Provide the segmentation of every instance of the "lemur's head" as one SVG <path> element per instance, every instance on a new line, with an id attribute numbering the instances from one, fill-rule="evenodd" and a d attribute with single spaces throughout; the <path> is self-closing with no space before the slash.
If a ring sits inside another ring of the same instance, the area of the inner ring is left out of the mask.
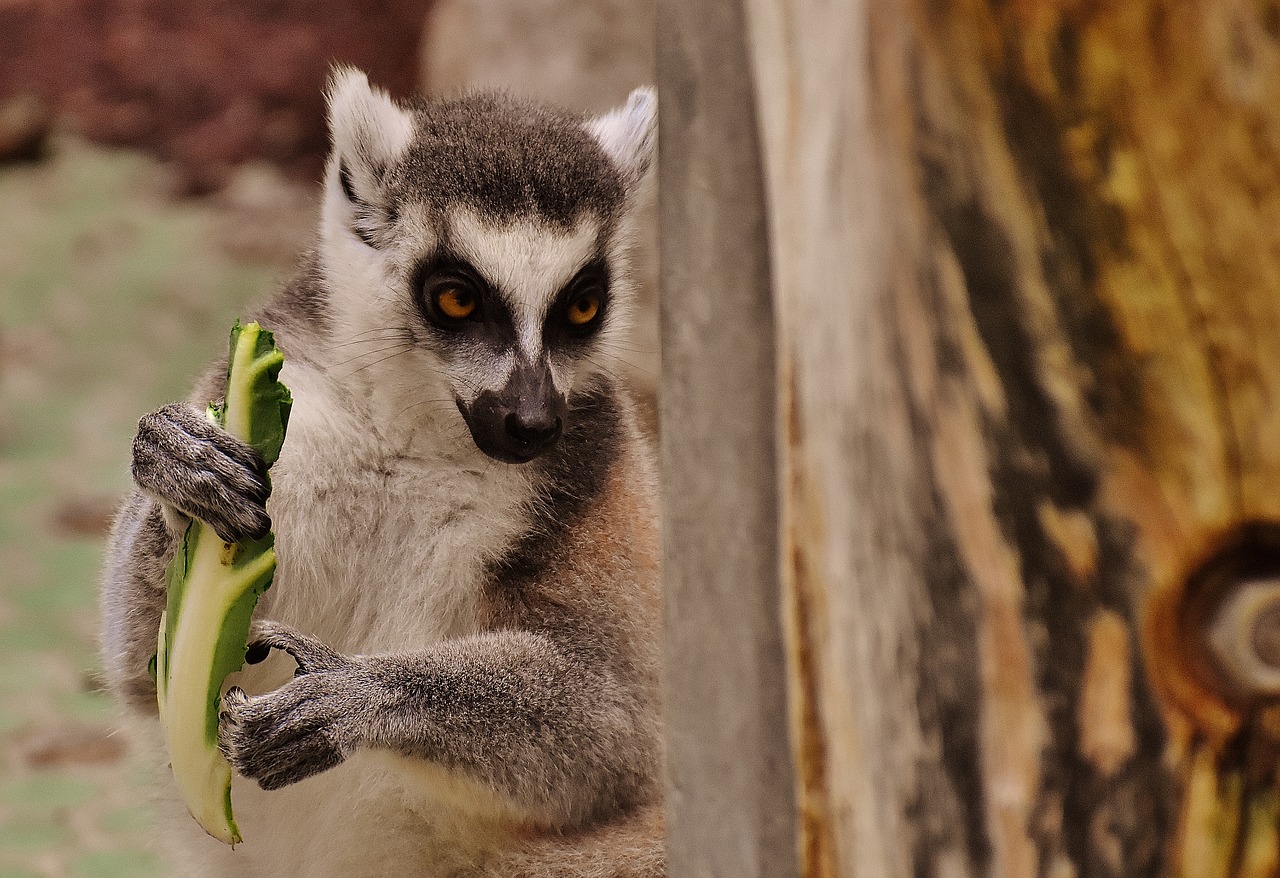
<path id="1" fill-rule="evenodd" d="M 329 101 L 333 148 L 326 174 L 321 256 L 345 372 L 377 370 L 377 386 L 389 388 L 411 407 L 452 400 L 480 451 L 510 464 L 529 461 L 555 444 L 570 417 L 569 399 L 608 367 L 624 331 L 634 293 L 627 262 L 632 207 L 655 150 L 656 100 L 650 89 L 637 89 L 620 109 L 588 120 L 493 93 L 404 105 L 371 88 L 363 72 L 339 68 L 331 79 Z"/>

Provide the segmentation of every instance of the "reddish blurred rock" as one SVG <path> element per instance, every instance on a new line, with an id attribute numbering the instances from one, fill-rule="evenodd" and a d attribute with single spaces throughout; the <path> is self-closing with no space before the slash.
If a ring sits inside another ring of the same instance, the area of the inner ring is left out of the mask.
<path id="1" fill-rule="evenodd" d="M 165 0 L 0 0 L 0 104 L 17 94 L 36 94 L 86 137 L 100 142 L 142 146 L 175 163 L 192 192 L 219 188 L 232 166 L 253 158 L 270 160 L 297 176 L 316 179 L 326 144 L 321 91 L 331 62 L 359 65 L 377 82 L 400 96 L 414 92 L 418 68 L 419 39 L 429 0 L 229 0 L 217 3 Z"/>
<path id="2" fill-rule="evenodd" d="M 25 92 L 0 100 L 0 162 L 35 160 L 40 157 L 52 125 L 52 114 L 45 102 L 30 92 Z"/>
<path id="3" fill-rule="evenodd" d="M 106 764 L 119 762 L 126 754 L 124 742 L 107 728 L 72 727 L 60 730 L 52 736 L 33 743 L 23 754 L 23 760 L 28 766 L 41 769 L 73 765 Z"/>
<path id="4" fill-rule="evenodd" d="M 104 537 L 109 530 L 120 498 L 113 496 L 81 496 L 60 500 L 53 513 L 52 523 L 54 532 L 60 536 L 69 537 Z"/>

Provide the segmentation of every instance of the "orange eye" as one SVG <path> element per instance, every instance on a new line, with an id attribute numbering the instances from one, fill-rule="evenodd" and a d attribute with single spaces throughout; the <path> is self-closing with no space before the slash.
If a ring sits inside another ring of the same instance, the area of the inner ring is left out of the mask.
<path id="1" fill-rule="evenodd" d="M 601 303 L 599 296 L 591 293 L 580 297 L 570 304 L 567 313 L 568 323 L 579 327 L 584 326 L 591 322 L 599 314 Z"/>
<path id="2" fill-rule="evenodd" d="M 450 319 L 461 320 L 471 316 L 477 308 L 476 297 L 469 291 L 456 287 L 448 287 L 436 294 L 435 302 L 440 312 Z"/>

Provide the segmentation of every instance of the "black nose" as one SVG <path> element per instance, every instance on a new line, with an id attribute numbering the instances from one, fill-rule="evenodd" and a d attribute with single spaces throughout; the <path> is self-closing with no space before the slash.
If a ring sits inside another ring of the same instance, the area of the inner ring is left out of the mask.
<path id="1" fill-rule="evenodd" d="M 559 416 L 552 419 L 523 420 L 517 413 L 513 412 L 506 416 L 504 423 L 506 433 L 520 445 L 525 447 L 531 452 L 543 450 L 558 439 L 562 428 L 562 420 Z"/>

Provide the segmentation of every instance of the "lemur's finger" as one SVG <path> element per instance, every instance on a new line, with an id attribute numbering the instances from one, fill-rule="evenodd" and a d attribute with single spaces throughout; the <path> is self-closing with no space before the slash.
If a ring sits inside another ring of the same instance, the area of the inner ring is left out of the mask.
<path id="1" fill-rule="evenodd" d="M 142 490 L 190 517 L 198 518 L 212 526 L 221 538 L 229 542 L 261 538 L 270 530 L 270 520 L 264 508 L 269 489 L 264 461 L 252 448 L 224 431 L 186 405 L 168 405 L 141 419 L 133 445 L 133 477 Z"/>
<path id="2" fill-rule="evenodd" d="M 223 748 L 228 760 L 240 775 L 256 780 L 263 789 L 273 790 L 304 779 L 341 763 L 347 755 L 323 728 L 314 728 L 287 738 L 279 738 L 268 741 L 254 740 L 244 728 L 231 727 L 226 730 L 227 745 Z"/>
<path id="3" fill-rule="evenodd" d="M 232 686 L 223 696 L 222 701 L 223 709 L 219 712 L 218 743 L 219 749 L 230 762 L 233 746 L 231 730 L 237 727 L 240 721 L 240 712 L 249 701 L 247 694 L 239 687 Z"/>
<path id="4" fill-rule="evenodd" d="M 344 761 L 346 755 L 321 732 L 295 741 L 275 752 L 270 767 L 256 777 L 260 787 L 269 791 L 279 789 L 334 767 Z"/>
<path id="5" fill-rule="evenodd" d="M 230 434 L 187 405 L 171 404 L 140 418 L 135 444 L 153 448 L 175 462 L 226 476 L 247 493 L 266 496 L 266 466 L 260 455 L 250 446 Z"/>
<path id="6" fill-rule="evenodd" d="M 227 692 L 219 719 L 218 747 L 239 774 L 258 781 L 264 789 L 277 789 L 333 767 L 344 759 L 347 751 L 338 742 L 344 738 L 338 727 L 344 708 L 332 698 L 331 684 L 323 681 L 325 677 L 309 676 L 293 682 L 270 694 L 250 698 L 236 687 Z"/>
<path id="7" fill-rule="evenodd" d="M 293 628 L 278 622 L 261 621 L 255 623 L 251 630 L 249 646 L 251 650 L 263 647 L 282 650 L 288 654 L 297 662 L 300 674 L 339 670 L 350 666 L 350 660 L 318 639 L 305 635 Z"/>
<path id="8" fill-rule="evenodd" d="M 219 537 L 227 543 L 262 538 L 271 529 L 271 520 L 263 507 L 254 499 L 237 493 L 217 477 L 206 473 L 191 473 L 186 475 L 184 488 L 188 493 L 189 500 L 180 508 L 189 515 L 199 519 L 212 527 Z"/>
<path id="9" fill-rule="evenodd" d="M 320 703 L 324 699 L 315 697 L 315 693 L 302 694 L 278 692 L 249 700 L 247 704 L 226 710 L 220 717 L 232 751 L 245 768 L 244 773 L 255 776 L 270 765 L 270 754 L 300 739 L 322 732 L 334 722 L 330 706 Z"/>

